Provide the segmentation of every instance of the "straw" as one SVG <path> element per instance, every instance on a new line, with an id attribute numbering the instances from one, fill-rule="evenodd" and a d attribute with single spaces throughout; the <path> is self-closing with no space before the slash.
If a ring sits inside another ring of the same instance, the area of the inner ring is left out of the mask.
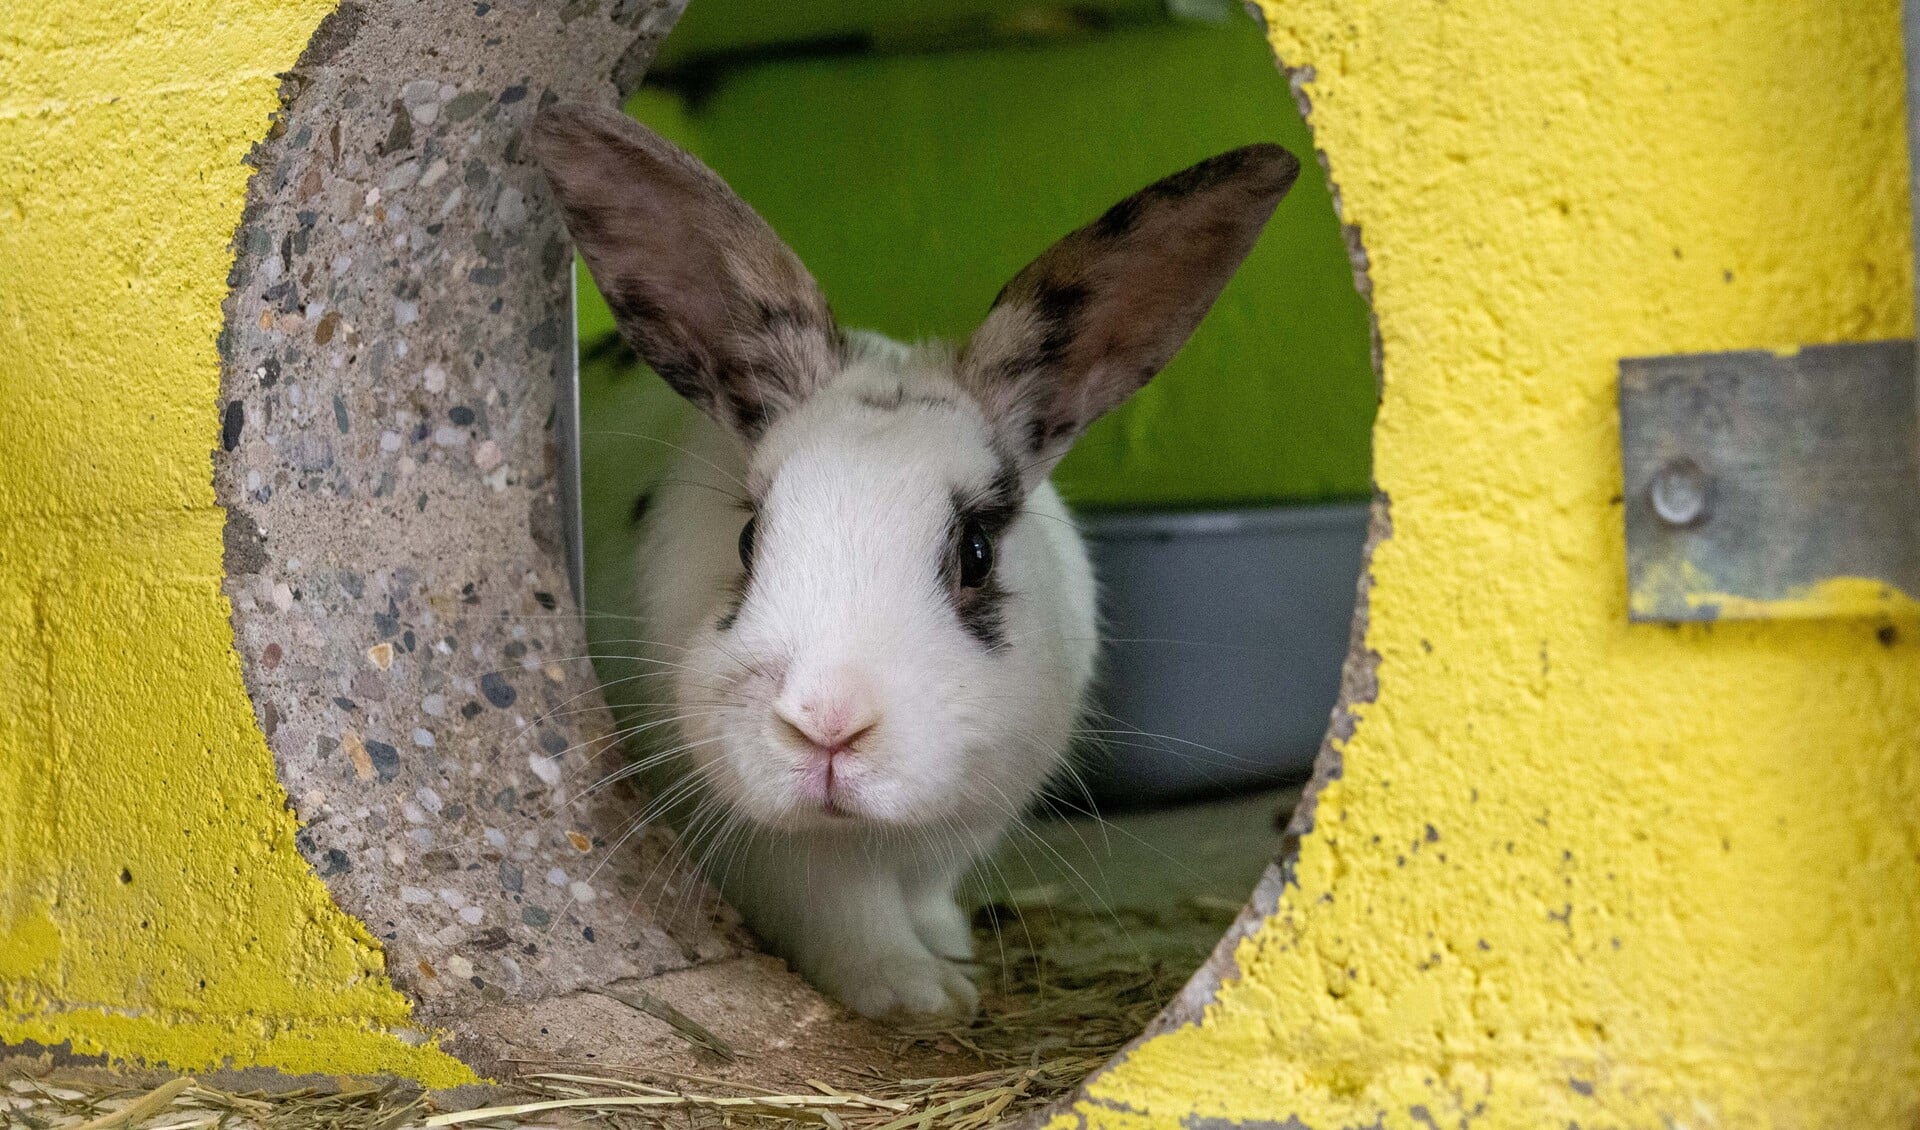
<path id="1" fill-rule="evenodd" d="M 1097 914 L 1038 889 L 982 912 L 979 972 L 983 1009 L 969 1019 L 903 1027 L 896 1051 L 972 1056 L 980 1069 L 950 1076 L 904 1078 L 878 1064 L 843 1078 L 783 1079 L 746 1073 L 734 1080 L 643 1066 L 513 1061 L 518 1070 L 488 1105 L 466 1110 L 439 1110 L 416 1088 L 399 1084 L 332 1091 L 231 1092 L 183 1076 L 142 1093 L 99 1076 L 7 1075 L 0 1059 L 0 1130 L 432 1130 L 449 1126 L 507 1130 L 589 1125 L 637 1130 L 722 1130 L 808 1126 L 837 1130 L 985 1130 L 1067 1094 L 1143 1029 L 1184 982 L 1198 955 L 1169 945 L 1166 937 L 1216 937 L 1237 907 L 1225 900 L 1197 899 L 1164 916 L 1124 911 Z M 690 1043 L 730 1057 L 735 1049 L 698 1022 L 647 993 L 625 986 L 604 994 L 666 1022 Z M 1139 943 L 1116 947 L 1115 938 Z"/>
<path id="2" fill-rule="evenodd" d="M 149 1118 L 171 1104 L 177 1097 L 194 1084 L 190 1077 L 181 1077 L 166 1082 L 120 1109 L 90 1120 L 82 1125 L 78 1130 L 106 1130 L 134 1125 Z"/>

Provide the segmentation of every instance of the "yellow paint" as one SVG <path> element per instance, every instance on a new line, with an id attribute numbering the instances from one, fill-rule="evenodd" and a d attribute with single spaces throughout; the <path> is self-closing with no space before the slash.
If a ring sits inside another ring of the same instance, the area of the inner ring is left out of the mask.
<path id="1" fill-rule="evenodd" d="M 1670 597 L 1676 597 L 1690 609 L 1712 609 L 1717 619 L 1753 619 L 1878 618 L 1908 620 L 1920 618 L 1920 602 L 1896 586 L 1873 578 L 1844 576 L 1826 578 L 1816 584 L 1791 590 L 1777 598 L 1756 598 L 1719 591 L 1715 581 L 1691 564 L 1682 562 L 1668 577 L 1668 570 L 1651 570 L 1641 587 L 1630 595 L 1630 605 L 1636 615 L 1657 615 L 1659 609 L 1673 607 Z"/>
<path id="2" fill-rule="evenodd" d="M 1827 578 L 1815 585 L 1795 589 L 1780 598 L 1758 599 L 1727 594 L 1691 593 L 1688 600 L 1697 607 L 1716 607 L 1721 619 L 1867 617 L 1908 620 L 1920 617 L 1920 602 L 1899 588 L 1872 578 L 1843 576 Z"/>
<path id="3" fill-rule="evenodd" d="M 1627 622 L 1614 381 L 1618 357 L 1897 337 L 1913 332 L 1897 0 L 1551 0 L 1266 0 L 1274 44 L 1286 64 L 1311 67 L 1312 124 L 1369 254 L 1387 365 L 1375 471 L 1392 504 L 1393 537 L 1376 554 L 1369 643 L 1381 656 L 1379 701 L 1366 709 L 1277 914 L 1237 951 L 1244 976 L 1223 990 L 1202 1024 L 1154 1038 L 1093 1086 L 1079 1113 L 1100 1128 L 1171 1128 L 1194 1116 L 1334 1128 L 1776 1127 L 1911 1130 L 1920 1104 L 1920 643 L 1904 625 L 1883 645 L 1872 620 L 1636 625 Z"/>
<path id="4" fill-rule="evenodd" d="M 446 1053 L 400 1039 L 410 1005 L 386 980 L 376 939 L 335 905 L 294 848 L 295 827 L 242 683 L 221 588 L 221 515 L 211 494 L 209 453 L 218 440 L 216 336 L 248 170 L 241 161 L 276 105 L 277 74 L 291 66 L 332 0 L 194 0 L 158 6 L 121 0 L 0 4 L 0 576 L 0 1042 L 31 1041 L 187 1068 L 259 1063 L 296 1071 L 403 1072 L 443 1086 L 473 1077 Z"/>
<path id="5" fill-rule="evenodd" d="M 1909 1127 L 1920 1099 L 1920 641 L 1878 642 L 1872 621 L 1628 625 L 1612 388 L 1617 357 L 1898 336 L 1913 332 L 1895 1 L 1286 0 L 1267 9 L 1283 59 L 1315 68 L 1313 123 L 1370 254 L 1388 369 L 1376 475 L 1393 502 L 1394 537 L 1376 555 L 1370 643 L 1382 655 L 1380 702 L 1367 708 L 1278 913 L 1239 949 L 1242 970 L 1199 1025 L 1154 1039 L 1097 1083 L 1081 1113 L 1102 1127 L 1171 1127 L 1199 1117 L 1343 1126 Z M 7 6 L 0 44 L 0 689 L 0 1036 L 197 1068 L 228 1060 L 301 1070 L 406 1072 L 440 1084 L 471 1077 L 445 1054 L 401 1041 L 408 1004 L 385 980 L 375 939 L 333 905 L 304 864 L 230 647 L 207 455 L 217 436 L 214 336 L 246 171 L 239 162 L 326 0 L 191 0 L 163 6 L 63 0 Z"/>

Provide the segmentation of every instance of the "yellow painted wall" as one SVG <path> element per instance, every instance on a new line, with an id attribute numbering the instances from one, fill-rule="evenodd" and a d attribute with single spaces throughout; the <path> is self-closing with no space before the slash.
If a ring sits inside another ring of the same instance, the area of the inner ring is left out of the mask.
<path id="1" fill-rule="evenodd" d="M 1277 915 L 1238 950 L 1245 977 L 1224 991 L 1203 1024 L 1149 1041 L 1080 1107 L 1098 1127 L 1171 1127 L 1190 1114 L 1333 1127 L 1913 1127 L 1920 1116 L 1920 627 L 1883 646 L 1872 622 L 1728 623 L 1679 629 L 1627 624 L 1614 385 L 1617 357 L 1892 337 L 1913 333 L 1898 0 L 1264 0 L 1275 46 L 1286 64 L 1313 67 L 1311 124 L 1370 255 L 1385 355 L 1385 401 L 1376 436 L 1376 479 L 1392 501 L 1393 537 L 1376 554 L 1370 644 L 1381 654 L 1379 702 L 1367 708 Z"/>
<path id="2" fill-rule="evenodd" d="M 222 515 L 213 498 L 209 453 L 218 441 L 216 332 L 248 170 L 241 161 L 276 107 L 277 73 L 291 67 L 332 0 L 190 0 L 158 6 L 124 0 L 0 0 L 0 1043 L 29 1040 L 196 1069 L 230 1059 L 302 1071 L 401 1071 L 445 1084 L 471 1077 L 461 1065 L 431 1047 L 411 1047 L 389 1031 L 407 1024 L 408 1003 L 385 979 L 375 939 L 336 906 L 293 847 L 295 826 L 243 686 L 220 587 Z"/>
<path id="3" fill-rule="evenodd" d="M 1626 624 L 1612 376 L 1617 356 L 1893 336 L 1912 332 L 1895 0 L 1553 0 L 1287 0 L 1267 10 L 1283 59 L 1315 68 L 1313 126 L 1370 252 L 1388 373 L 1375 457 L 1396 529 L 1376 557 L 1371 644 L 1382 654 L 1380 702 L 1369 707 L 1278 915 L 1240 949 L 1244 971 L 1199 1026 L 1157 1038 L 1096 1084 L 1082 1111 L 1099 1126 L 1171 1126 L 1195 1116 L 1349 1126 L 1911 1127 L 1920 1084 L 1920 626 L 1883 645 L 1872 621 L 1720 624 L 1677 629 Z M 0 1034 L 198 1068 L 227 1057 L 297 1070 L 394 1070 L 454 1083 L 464 1068 L 385 1032 L 408 1022 L 372 937 L 332 904 L 303 862 L 229 644 L 208 453 L 217 439 L 215 333 L 250 141 L 264 131 L 276 83 L 327 8 L 325 0 L 190 0 L 168 5 L 0 0 L 0 760 Z"/>

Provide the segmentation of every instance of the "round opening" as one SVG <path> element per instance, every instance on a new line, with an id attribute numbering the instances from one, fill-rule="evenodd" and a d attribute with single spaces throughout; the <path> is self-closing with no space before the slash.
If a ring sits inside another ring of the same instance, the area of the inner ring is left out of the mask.
<path id="1" fill-rule="evenodd" d="M 1373 400 L 1368 329 L 1328 190 L 1311 163 L 1191 343 L 1151 385 L 1085 435 L 1054 476 L 1088 536 L 1108 620 L 1096 709 L 1075 762 L 962 891 L 981 962 L 982 1020 L 901 1032 L 825 1008 L 681 867 L 674 841 L 610 775 L 621 730 L 598 703 L 629 653 L 634 505 L 659 475 L 691 413 L 621 349 L 588 282 L 569 270 L 567 234 L 526 141 L 536 110 L 561 100 L 608 102 L 644 68 L 677 10 L 626 1 L 550 12 L 480 3 L 419 16 L 370 2 L 329 17 L 288 82 L 288 104 L 255 158 L 222 343 L 224 425 L 214 484 L 227 515 L 226 588 L 247 683 L 303 828 L 298 845 L 337 900 L 381 938 L 388 974 L 459 1056 L 496 1077 L 527 1064 L 632 1064 L 780 1081 L 1040 1070 L 1017 1097 L 1024 1105 L 1072 1086 L 1174 996 L 1262 876 L 1334 701 L 1360 563 Z M 967 336 L 1005 282 L 1046 247 L 1147 183 L 1237 145 L 1272 140 L 1307 158 L 1312 142 L 1255 22 L 1237 9 L 1127 1 L 1061 11 L 990 0 L 779 8 L 699 0 L 630 108 L 708 161 L 808 263 L 844 324 L 906 339 Z M 584 535 L 582 600 L 568 582 L 568 535 Z M 1254 906 L 1272 906 L 1270 869 Z"/>
<path id="2" fill-rule="evenodd" d="M 984 1010 L 972 1024 L 909 1025 L 928 1044 L 1056 1067 L 1050 1077 L 1064 1086 L 1140 1033 L 1217 943 L 1278 848 L 1338 693 L 1367 525 L 1368 445 L 1375 395 L 1367 319 L 1325 179 L 1310 165 L 1200 329 L 1160 376 L 1081 438 L 1053 477 L 1083 527 L 1100 582 L 1104 635 L 1097 691 L 1072 760 L 1001 846 L 974 866 L 961 894 L 974 926 Z M 1312 140 L 1255 19 L 1232 4 L 1115 2 L 1063 11 L 933 0 L 769 14 L 737 0 L 700 0 L 670 36 L 626 111 L 706 162 L 761 214 L 815 275 L 840 324 L 903 341 L 967 339 L 1005 282 L 1051 243 L 1141 187 L 1210 155 L 1273 139 L 1311 162 Z M 577 276 L 586 629 L 603 681 L 639 756 L 671 756 L 656 676 L 636 661 L 636 550 L 649 500 L 697 415 L 632 353 L 583 266 Z"/>

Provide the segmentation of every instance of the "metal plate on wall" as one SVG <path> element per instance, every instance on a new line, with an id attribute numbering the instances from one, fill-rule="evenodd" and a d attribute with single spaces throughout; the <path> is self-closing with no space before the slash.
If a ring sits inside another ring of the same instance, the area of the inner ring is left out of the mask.
<path id="1" fill-rule="evenodd" d="M 1637 621 L 1697 621 L 1888 614 L 1920 612 L 1920 485 L 1913 341 L 1810 346 L 1791 356 L 1755 351 L 1621 360 L 1619 389 L 1630 612 Z"/>

